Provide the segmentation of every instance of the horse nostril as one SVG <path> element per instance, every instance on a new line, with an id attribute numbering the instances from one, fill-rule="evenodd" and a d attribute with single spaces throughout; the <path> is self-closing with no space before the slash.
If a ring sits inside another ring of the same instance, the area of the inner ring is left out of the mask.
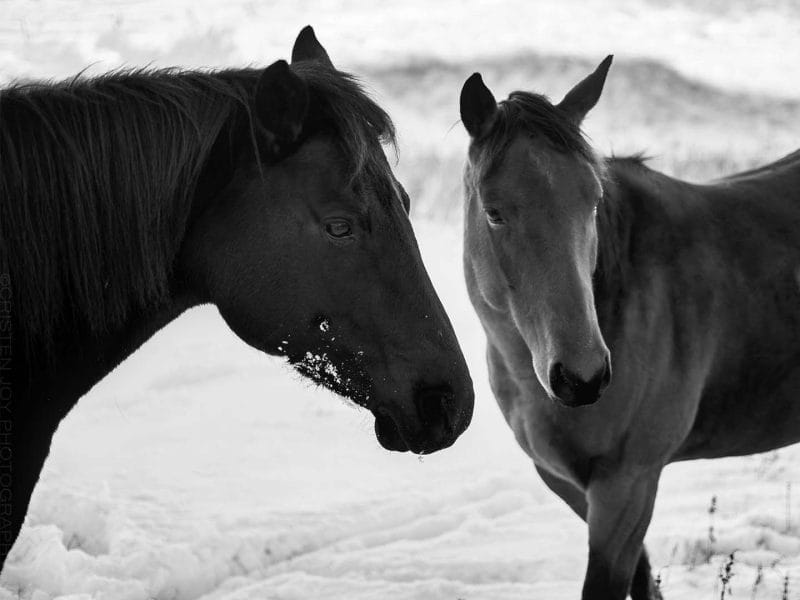
<path id="1" fill-rule="evenodd" d="M 552 393 L 559 399 L 566 403 L 571 404 L 574 402 L 574 396 L 579 384 L 571 374 L 567 370 L 562 363 L 558 362 L 551 367 L 549 375 L 549 382 Z"/>
<path id="2" fill-rule="evenodd" d="M 600 381 L 599 388 L 601 394 L 608 386 L 611 380 L 612 372 L 610 361 L 608 355 L 605 359 L 603 368 L 601 373 L 599 376 Z"/>
<path id="3" fill-rule="evenodd" d="M 590 404 L 596 402 L 610 382 L 611 376 L 610 360 L 606 358 L 602 367 L 587 381 L 569 370 L 560 362 L 554 363 L 550 370 L 549 378 L 550 388 L 554 396 L 565 404 L 575 406 Z"/>
<path id="4" fill-rule="evenodd" d="M 440 428 L 445 432 L 452 433 L 454 429 L 455 408 L 455 394 L 448 384 L 434 387 L 426 387 L 419 390 L 415 396 L 415 404 L 422 426 L 428 430 Z"/>

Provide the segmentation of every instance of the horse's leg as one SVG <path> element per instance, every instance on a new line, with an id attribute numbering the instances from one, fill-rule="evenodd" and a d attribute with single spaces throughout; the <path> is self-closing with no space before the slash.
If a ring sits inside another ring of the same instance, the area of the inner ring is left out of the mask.
<path id="1" fill-rule="evenodd" d="M 10 487 L 5 480 L 0 505 L 0 570 L 1 570 L 25 520 L 31 496 L 49 452 L 51 440 L 60 420 L 57 416 L 48 411 L 38 414 L 29 410 L 22 409 L 14 412 L 8 428 L 11 440 L 10 475 Z"/>
<path id="2" fill-rule="evenodd" d="M 650 564 L 646 548 L 643 546 L 636 568 L 631 585 L 630 594 L 632 600 L 663 600 L 663 596 L 657 587 L 653 578 Z"/>
<path id="3" fill-rule="evenodd" d="M 588 506 L 585 492 L 568 481 L 554 475 L 536 464 L 536 469 L 542 479 L 550 489 L 558 495 L 582 520 L 586 521 Z M 656 586 L 651 574 L 651 569 L 646 551 L 643 546 L 634 574 L 630 592 L 631 600 L 664 600 Z"/>
<path id="4" fill-rule="evenodd" d="M 589 537 L 589 557 L 582 600 L 624 600 L 628 595 L 637 566 L 642 556 L 644 537 L 651 518 L 661 469 L 632 471 L 599 469 L 593 475 L 587 489 Z"/>
<path id="5" fill-rule="evenodd" d="M 570 482 L 551 473 L 538 465 L 535 465 L 537 472 L 548 487 L 570 506 L 570 507 L 582 520 L 586 521 L 588 506 L 584 491 Z"/>

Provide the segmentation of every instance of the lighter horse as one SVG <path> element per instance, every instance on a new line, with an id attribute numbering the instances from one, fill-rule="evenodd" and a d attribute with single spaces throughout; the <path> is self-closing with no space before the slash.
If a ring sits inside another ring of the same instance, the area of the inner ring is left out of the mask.
<path id="1" fill-rule="evenodd" d="M 690 184 L 651 170 L 639 158 L 599 158 L 579 131 L 582 120 L 599 99 L 611 61 L 611 56 L 555 105 L 539 95 L 516 91 L 498 105 L 478 73 L 467 79 L 461 94 L 461 117 L 471 139 L 465 175 L 465 223 L 464 266 L 470 297 L 487 334 L 487 357 L 492 390 L 521 447 L 532 458 L 541 477 L 589 526 L 589 556 L 582 597 L 586 600 L 659 599 L 642 541 L 651 518 L 661 470 L 672 461 L 758 453 L 800 441 L 800 151 L 764 167 L 705 185 Z"/>

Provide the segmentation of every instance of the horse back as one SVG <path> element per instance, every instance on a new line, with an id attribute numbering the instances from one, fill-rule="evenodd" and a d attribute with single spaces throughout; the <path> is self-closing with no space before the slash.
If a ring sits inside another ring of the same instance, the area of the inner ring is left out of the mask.
<path id="1" fill-rule="evenodd" d="M 698 186 L 695 191 L 702 196 L 706 207 L 708 239 L 713 246 L 713 268 L 707 275 L 714 288 L 706 291 L 714 297 L 714 314 L 709 316 L 706 326 L 713 330 L 713 354 L 691 431 L 674 459 L 708 458 L 761 452 L 800 441 L 800 152 L 795 152 L 770 165 L 726 178 L 708 186 Z"/>

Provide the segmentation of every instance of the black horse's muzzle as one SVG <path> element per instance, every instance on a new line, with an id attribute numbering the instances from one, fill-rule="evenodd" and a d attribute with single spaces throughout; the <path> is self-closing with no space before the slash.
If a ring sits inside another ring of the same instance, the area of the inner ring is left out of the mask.
<path id="1" fill-rule="evenodd" d="M 375 430 L 378 441 L 385 449 L 402 452 L 409 451 L 419 454 L 429 454 L 451 446 L 470 423 L 474 405 L 474 394 L 471 388 L 462 395 L 457 395 L 449 385 L 422 387 L 413 394 L 413 412 L 402 411 L 388 406 L 376 410 Z"/>

